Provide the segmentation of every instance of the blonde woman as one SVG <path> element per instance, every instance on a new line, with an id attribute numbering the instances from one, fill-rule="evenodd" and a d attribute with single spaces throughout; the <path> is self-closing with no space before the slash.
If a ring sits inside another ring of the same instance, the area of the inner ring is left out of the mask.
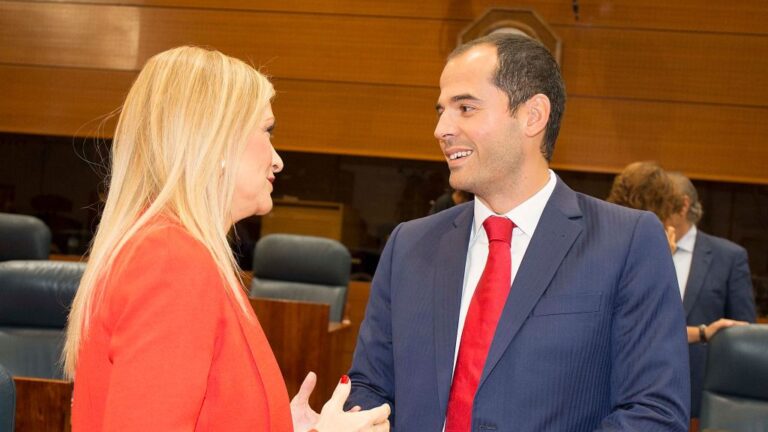
<path id="1" fill-rule="evenodd" d="M 343 412 L 342 407 L 351 386 L 345 376 L 319 416 L 305 402 L 315 379 L 311 375 L 291 404 L 278 365 L 242 288 L 226 235 L 233 223 L 250 215 L 267 213 L 271 208 L 272 183 L 284 165 L 269 141 L 275 121 L 270 102 L 275 90 L 266 78 L 247 64 L 217 52 L 194 47 L 180 47 L 158 54 L 148 61 L 127 96 L 114 136 L 110 185 L 104 212 L 90 254 L 89 262 L 71 310 L 64 356 L 65 372 L 75 380 L 72 417 L 73 431 L 308 431 L 388 431 L 388 405 L 368 411 Z"/>

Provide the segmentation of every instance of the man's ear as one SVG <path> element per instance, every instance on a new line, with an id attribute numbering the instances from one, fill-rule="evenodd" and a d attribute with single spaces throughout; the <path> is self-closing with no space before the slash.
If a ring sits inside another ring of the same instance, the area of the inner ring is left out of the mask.
<path id="1" fill-rule="evenodd" d="M 525 135 L 529 137 L 533 137 L 545 131 L 548 122 L 551 109 L 551 105 L 548 97 L 542 94 L 536 94 L 526 101 L 522 108 L 525 112 L 525 123 L 523 126 Z"/>
<path id="2" fill-rule="evenodd" d="M 686 196 L 688 195 L 683 195 L 683 205 L 681 210 L 681 214 L 685 217 L 687 217 L 688 210 L 690 209 L 691 202 L 690 197 Z"/>

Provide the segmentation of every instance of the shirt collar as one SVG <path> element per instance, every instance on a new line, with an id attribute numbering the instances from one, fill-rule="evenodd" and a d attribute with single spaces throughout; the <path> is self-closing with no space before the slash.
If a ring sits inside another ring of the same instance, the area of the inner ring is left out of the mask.
<path id="1" fill-rule="evenodd" d="M 553 192 L 557 182 L 557 177 L 552 170 L 549 170 L 549 179 L 546 185 L 525 201 L 505 214 L 498 216 L 504 216 L 513 221 L 518 228 L 525 234 L 530 237 L 532 236 L 548 201 Z M 483 222 L 489 217 L 496 214 L 478 199 L 474 199 L 474 218 L 472 235 L 473 237 L 479 234 Z"/>
<path id="2" fill-rule="evenodd" d="M 689 252 L 693 252 L 694 247 L 696 239 L 697 231 L 696 225 L 692 225 L 688 231 L 676 244 L 677 250 L 681 250 Z"/>

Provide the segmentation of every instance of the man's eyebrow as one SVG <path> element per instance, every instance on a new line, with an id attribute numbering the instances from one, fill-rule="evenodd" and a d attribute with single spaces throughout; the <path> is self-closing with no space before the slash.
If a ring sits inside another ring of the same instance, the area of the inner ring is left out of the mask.
<path id="1" fill-rule="evenodd" d="M 480 101 L 480 99 L 470 94 L 462 94 L 451 97 L 451 101 L 453 102 L 457 102 L 466 100 L 475 101 Z"/>
<path id="2" fill-rule="evenodd" d="M 475 101 L 477 102 L 482 100 L 470 94 L 461 94 L 451 97 L 450 101 L 454 103 L 462 101 Z M 442 104 L 438 103 L 435 107 L 436 111 L 440 112 L 443 108 L 444 108 Z"/>

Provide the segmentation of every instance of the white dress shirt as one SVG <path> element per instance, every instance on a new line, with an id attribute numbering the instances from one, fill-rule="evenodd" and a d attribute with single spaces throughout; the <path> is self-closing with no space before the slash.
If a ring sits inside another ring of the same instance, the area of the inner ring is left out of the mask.
<path id="1" fill-rule="evenodd" d="M 464 278 L 456 343 L 454 357 L 454 369 L 458 353 L 464 324 L 472 298 L 485 266 L 487 260 L 489 247 L 488 237 L 482 225 L 485 219 L 496 214 L 486 206 L 478 199 L 474 199 L 474 219 L 469 241 L 467 259 L 465 267 Z M 516 226 L 513 231 L 511 246 L 511 281 L 514 282 L 516 274 L 545 207 L 557 183 L 557 176 L 549 169 L 549 182 L 534 195 L 507 213 L 499 216 L 503 216 L 513 221 Z"/>
<path id="2" fill-rule="evenodd" d="M 692 263 L 693 252 L 695 245 L 697 233 L 697 229 L 694 224 L 683 237 L 676 243 L 676 250 L 673 256 L 673 260 L 681 297 L 683 299 Z"/>

